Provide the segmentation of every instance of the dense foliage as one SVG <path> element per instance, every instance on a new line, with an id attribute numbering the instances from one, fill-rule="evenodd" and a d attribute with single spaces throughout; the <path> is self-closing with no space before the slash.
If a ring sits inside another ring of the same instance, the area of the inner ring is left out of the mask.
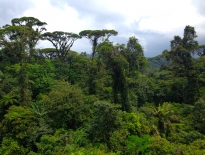
<path id="1" fill-rule="evenodd" d="M 0 155 L 22 155 L 26 154 L 33 155 L 64 155 L 68 154 L 75 155 L 149 155 L 205 155 L 205 66 L 204 45 L 199 45 L 195 38 L 197 37 L 194 27 L 185 26 L 183 38 L 175 36 L 171 43 L 171 49 L 163 51 L 161 55 L 148 59 L 144 57 L 143 48 L 135 37 L 130 37 L 126 44 L 114 44 L 108 40 L 111 35 L 115 36 L 119 33 L 114 30 L 84 30 L 77 34 L 59 31 L 45 32 L 47 24 L 33 17 L 24 17 L 14 19 L 8 24 L 0 28 L 0 144 Z M 92 55 L 90 59 L 86 53 L 78 53 L 71 50 L 75 40 L 85 37 L 91 41 Z M 37 49 L 36 44 L 42 40 L 48 40 L 53 44 L 54 48 Z"/>

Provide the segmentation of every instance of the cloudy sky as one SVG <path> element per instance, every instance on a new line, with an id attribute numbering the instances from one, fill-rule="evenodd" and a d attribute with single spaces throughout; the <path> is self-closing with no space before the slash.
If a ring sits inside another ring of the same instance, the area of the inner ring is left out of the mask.
<path id="1" fill-rule="evenodd" d="M 105 29 L 113 29 L 118 31 L 118 36 L 112 37 L 109 39 L 115 43 L 126 44 L 130 36 L 136 36 L 143 47 L 144 48 L 145 56 L 150 57 L 155 56 L 162 53 L 162 51 L 170 48 L 170 40 L 172 40 L 175 35 L 183 36 L 183 31 L 186 25 L 194 26 L 198 36 L 199 44 L 205 44 L 205 0 L 0 0 L 0 27 L 6 24 L 10 24 L 10 21 L 14 18 L 19 18 L 25 16 L 31 16 L 39 19 L 44 22 L 47 22 L 47 31 L 51 32 L 54 31 L 61 31 L 78 33 L 83 30 L 92 29 L 90 30 Z M 76 41 L 71 49 L 80 52 L 84 52 L 91 53 L 91 46 L 88 40 L 84 39 Z M 42 42 L 37 45 L 41 48 L 52 47 L 49 42 Z"/>

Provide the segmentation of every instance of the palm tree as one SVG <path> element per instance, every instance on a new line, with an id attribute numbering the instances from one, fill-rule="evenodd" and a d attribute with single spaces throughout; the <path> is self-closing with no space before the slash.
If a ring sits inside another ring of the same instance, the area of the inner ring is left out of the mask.
<path id="1" fill-rule="evenodd" d="M 19 103 L 18 102 L 16 98 L 16 96 L 15 96 L 10 93 L 6 94 L 3 94 L 0 100 L 0 107 L 5 106 L 11 104 Z"/>
<path id="2" fill-rule="evenodd" d="M 156 108 L 152 106 L 148 107 L 151 109 L 152 109 L 153 114 L 158 118 L 158 128 L 160 132 L 163 136 L 164 133 L 167 137 L 170 130 L 171 126 L 172 127 L 171 125 L 170 116 L 174 115 L 173 114 L 172 105 L 170 103 L 166 102 L 165 101 L 162 105 L 158 104 L 160 105 Z"/>

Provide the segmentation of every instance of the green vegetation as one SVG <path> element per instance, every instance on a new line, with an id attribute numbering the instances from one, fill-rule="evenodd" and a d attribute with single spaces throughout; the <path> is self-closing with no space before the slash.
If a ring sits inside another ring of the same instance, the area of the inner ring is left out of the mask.
<path id="1" fill-rule="evenodd" d="M 115 44 L 109 41 L 109 36 L 115 36 L 119 33 L 114 30 L 84 30 L 78 34 L 58 31 L 46 32 L 46 23 L 32 17 L 13 18 L 10 25 L 3 26 L 0 31 L 0 154 L 5 155 L 68 155 L 175 155 L 205 155 L 205 58 L 204 45 L 199 45 L 195 38 L 197 37 L 194 27 L 185 26 L 183 38 L 175 36 L 171 43 L 171 50 L 163 50 L 162 54 L 149 59 L 145 59 L 143 48 L 135 37 L 130 37 L 126 44 Z M 90 59 L 86 53 L 78 53 L 71 50 L 74 42 L 83 37 L 89 39 L 92 46 L 92 54 Z M 42 40 L 49 40 L 55 48 L 36 49 L 36 44 Z M 198 54 L 197 58 L 192 54 Z"/>

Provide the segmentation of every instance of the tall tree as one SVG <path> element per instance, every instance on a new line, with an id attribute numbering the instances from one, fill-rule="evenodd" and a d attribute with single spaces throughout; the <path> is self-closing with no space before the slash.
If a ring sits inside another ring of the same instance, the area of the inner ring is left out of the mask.
<path id="1" fill-rule="evenodd" d="M 0 43 L 2 47 L 6 49 L 11 55 L 15 57 L 16 62 L 28 62 L 28 61 L 31 56 L 31 54 L 29 48 L 30 41 L 27 38 L 33 35 L 37 35 L 36 32 L 25 26 L 20 27 L 18 26 L 7 26 L 0 30 Z"/>
<path id="2" fill-rule="evenodd" d="M 184 30 L 184 36 L 182 39 L 180 36 L 176 36 L 175 35 L 174 40 L 171 41 L 171 49 L 168 53 L 167 51 L 167 58 L 171 60 L 170 68 L 175 78 L 180 78 L 185 79 L 183 80 L 188 82 L 184 85 L 182 85 L 181 88 L 184 87 L 186 91 L 184 91 L 179 95 L 183 97 L 183 102 L 188 103 L 193 103 L 194 101 L 194 93 L 197 91 L 195 86 L 196 82 L 196 75 L 194 75 L 193 68 L 193 62 L 192 55 L 198 48 L 198 42 L 195 40 L 194 40 L 197 36 L 194 27 L 188 26 L 186 26 Z M 175 92 L 177 91 L 175 90 L 174 90 Z"/>
<path id="3" fill-rule="evenodd" d="M 34 49 L 39 40 L 42 39 L 41 34 L 42 32 L 46 30 L 45 25 L 48 25 L 44 22 L 42 22 L 36 18 L 32 17 L 24 17 L 20 18 L 16 18 L 11 21 L 12 25 L 6 25 L 1 29 L 0 30 L 0 44 L 2 47 L 7 49 L 16 59 L 20 59 L 22 62 L 22 57 L 27 57 L 26 59 L 30 58 L 31 57 L 35 54 L 35 49 Z"/>
<path id="4" fill-rule="evenodd" d="M 158 128 L 160 132 L 162 135 L 165 134 L 165 136 L 168 136 L 169 133 L 171 128 L 171 123 L 170 119 L 172 119 L 169 117 L 173 115 L 172 105 L 170 103 L 166 102 L 165 102 L 161 105 L 160 105 L 156 108 L 155 108 L 151 106 L 148 108 L 152 109 L 153 113 L 158 119 Z"/>
<path id="5" fill-rule="evenodd" d="M 102 39 L 108 40 L 110 36 L 113 36 L 111 35 L 115 36 L 119 33 L 118 32 L 114 30 L 108 30 L 104 29 L 106 30 L 85 30 L 80 32 L 79 35 L 88 39 L 89 39 L 92 45 L 92 61 L 94 57 L 96 52 L 96 49 L 99 43 L 100 38 L 101 39 L 104 40 Z"/>
<path id="6" fill-rule="evenodd" d="M 122 106 L 122 110 L 125 111 L 130 112 L 131 110 L 131 106 L 128 99 L 128 85 L 127 80 L 128 68 L 129 64 L 126 59 L 122 54 L 125 49 L 124 45 L 115 45 L 115 46 L 110 42 L 108 41 L 106 41 L 99 45 L 99 49 L 98 49 L 100 57 L 103 60 L 107 67 L 107 69 L 111 71 L 110 73 L 112 77 L 112 81 L 113 99 L 114 103 L 120 103 Z M 119 97 L 120 95 L 120 99 Z"/>
<path id="7" fill-rule="evenodd" d="M 197 36 L 194 27 L 188 26 L 186 26 L 184 30 L 184 36 L 182 39 L 180 36 L 176 36 L 175 35 L 174 40 L 171 41 L 171 47 L 170 56 L 172 63 L 173 66 L 178 66 L 179 68 L 179 65 L 185 67 L 187 70 L 190 69 L 190 65 L 192 64 L 192 59 L 191 54 L 193 54 L 198 47 L 198 42 L 195 40 L 194 40 Z"/>
<path id="8" fill-rule="evenodd" d="M 39 34 L 38 38 L 37 36 L 33 36 L 29 38 L 30 43 L 29 47 L 30 45 L 30 48 L 33 48 L 42 37 L 40 35 L 44 32 L 42 31 L 46 31 L 45 25 L 46 27 L 47 23 L 45 22 L 43 22 L 36 18 L 32 17 L 23 17 L 19 18 L 16 18 L 12 19 L 11 24 L 12 22 L 12 26 L 23 26 L 30 27 L 28 28 L 35 30 L 33 31 L 38 32 L 35 34 Z"/>
<path id="9" fill-rule="evenodd" d="M 42 22 L 35 18 L 31 17 L 23 17 L 21 18 L 17 18 L 12 20 L 12 26 L 10 25 L 6 25 L 1 29 L 0 30 L 0 42 L 1 46 L 15 58 L 15 63 L 20 63 L 20 66 L 15 75 L 19 83 L 20 83 L 19 87 L 20 101 L 22 105 L 28 105 L 28 104 L 31 100 L 31 93 L 29 89 L 30 85 L 30 83 L 27 74 L 27 65 L 28 63 L 35 54 L 35 47 L 37 43 L 41 38 L 42 40 L 41 33 L 41 32 L 45 30 L 45 27 L 46 23 Z M 33 29 L 36 28 L 36 30 Z"/>
<path id="10" fill-rule="evenodd" d="M 43 34 L 44 39 L 45 39 L 51 42 L 56 49 L 57 55 L 60 60 L 65 61 L 68 54 L 68 52 L 73 45 L 76 40 L 81 38 L 80 36 L 74 33 L 65 32 L 59 31 L 55 31 L 53 32 L 47 32 Z"/>
<path id="11" fill-rule="evenodd" d="M 133 36 L 134 37 L 130 37 L 128 42 L 127 45 L 127 51 L 128 49 L 127 53 L 125 53 L 127 59 L 129 63 L 129 67 L 130 71 L 142 71 L 144 68 L 147 62 L 146 61 L 146 57 L 145 59 L 144 54 L 142 46 L 139 44 L 138 39 Z"/>

